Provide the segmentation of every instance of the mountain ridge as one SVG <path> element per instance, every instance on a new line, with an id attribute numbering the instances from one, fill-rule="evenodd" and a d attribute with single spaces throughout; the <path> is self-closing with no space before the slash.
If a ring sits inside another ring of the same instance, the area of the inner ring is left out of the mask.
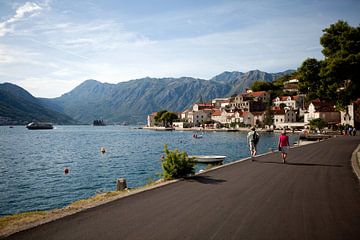
<path id="1" fill-rule="evenodd" d="M 57 116 L 62 124 L 71 124 L 71 119 L 82 124 L 90 124 L 96 119 L 102 119 L 107 123 L 120 123 L 125 121 L 133 123 L 146 122 L 146 116 L 152 112 L 166 109 L 170 111 L 179 112 L 191 107 L 192 104 L 201 100 L 207 101 L 219 97 L 226 97 L 243 92 L 255 81 L 260 80 L 269 82 L 295 71 L 289 70 L 278 73 L 268 73 L 257 70 L 253 70 L 245 73 L 236 71 L 227 71 L 217 75 L 207 80 L 206 79 L 187 77 L 173 78 L 169 77 L 159 78 L 154 78 L 148 77 L 116 83 L 105 83 L 92 79 L 86 80 L 77 86 L 72 90 L 56 98 L 36 98 L 26 91 L 22 93 L 20 90 L 14 91 L 13 98 L 17 98 L 15 92 L 19 95 L 24 94 L 23 98 L 37 105 L 36 112 L 42 111 L 47 108 L 47 114 L 52 113 Z M 0 117 L 7 117 L 5 109 L 0 113 Z M 0 106 L 5 105 L 0 101 Z M 64 118 L 65 114 L 69 119 Z M 14 105 L 19 105 L 17 101 Z M 57 113 L 62 114 L 58 117 Z"/>
<path id="2" fill-rule="evenodd" d="M 63 113 L 45 107 L 40 99 L 34 97 L 28 92 L 22 88 L 14 84 L 10 83 L 4 83 L 0 85 L 0 116 L 2 119 L 0 123 L 4 122 L 10 124 L 26 124 L 32 121 L 50 122 L 56 124 L 75 124 L 76 121 Z"/>

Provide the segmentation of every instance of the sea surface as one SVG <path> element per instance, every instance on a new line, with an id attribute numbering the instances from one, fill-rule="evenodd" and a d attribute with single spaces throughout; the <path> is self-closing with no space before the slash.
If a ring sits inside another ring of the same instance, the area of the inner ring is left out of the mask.
<path id="1" fill-rule="evenodd" d="M 129 188 L 143 186 L 150 181 L 157 180 L 162 171 L 160 158 L 163 154 L 164 144 L 168 144 L 170 151 L 176 148 L 181 151 L 185 151 L 190 155 L 226 155 L 225 164 L 249 156 L 245 132 L 212 132 L 196 133 L 202 135 L 202 139 L 194 139 L 192 131 L 157 131 L 138 129 L 133 126 L 57 126 L 52 130 L 29 130 L 22 126 L 15 126 L 11 128 L 7 126 L 0 126 L 0 215 L 5 215 L 37 210 L 44 210 L 63 207 L 77 200 L 87 198 L 101 192 L 116 190 L 116 178 L 125 177 Z M 258 145 L 258 153 L 268 152 L 269 148 L 276 149 L 278 134 L 270 133 L 261 133 L 260 141 Z M 291 143 L 298 141 L 298 135 L 290 135 Z M 197 164 L 196 169 L 198 171 L 207 167 L 203 164 Z M 107 150 L 103 155 L 100 150 L 101 146 Z M 64 174 L 65 167 L 70 169 L 69 174 Z"/>

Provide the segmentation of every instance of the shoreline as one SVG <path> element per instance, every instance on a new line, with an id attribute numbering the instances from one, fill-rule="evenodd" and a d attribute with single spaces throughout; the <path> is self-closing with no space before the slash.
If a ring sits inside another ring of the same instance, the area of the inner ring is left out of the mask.
<path id="1" fill-rule="evenodd" d="M 8 215 L 0 217 L 0 237 L 4 237 L 15 233 L 21 231 L 54 221 L 73 214 L 111 202 L 122 198 L 167 185 L 182 180 L 178 179 L 166 181 L 161 179 L 137 188 L 120 191 L 112 191 L 98 194 L 86 199 L 82 199 L 74 202 L 62 208 L 46 210 L 25 212 L 16 214 Z M 218 166 L 215 166 L 209 169 L 194 174 L 198 175 L 224 167 L 227 167 L 240 162 L 251 159 L 248 157 L 246 158 L 240 159 L 233 162 Z M 295 144 L 291 147 L 293 148 L 301 147 L 312 143 L 316 143 L 319 141 L 309 141 L 299 140 L 299 144 Z M 260 156 L 275 153 L 278 151 L 270 151 L 257 155 Z"/>

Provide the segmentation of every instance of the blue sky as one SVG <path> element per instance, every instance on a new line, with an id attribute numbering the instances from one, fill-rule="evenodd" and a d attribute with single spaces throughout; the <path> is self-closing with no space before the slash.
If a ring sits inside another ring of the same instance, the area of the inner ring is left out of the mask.
<path id="1" fill-rule="evenodd" d="M 104 0 L 40 0 L 28 1 L 0 0 L 0 82 L 11 82 L 24 88 L 37 97 L 57 97 L 71 90 L 86 79 L 95 79 L 103 82 L 116 83 L 144 77 L 176 77 L 187 76 L 208 79 L 224 71 L 247 71 L 257 69 L 269 72 L 278 72 L 290 69 L 295 69 L 308 57 L 322 58 L 319 40 L 323 29 L 340 19 L 347 21 L 351 26 L 358 26 L 360 22 L 360 1 L 352 0 L 273 1 L 269 0 L 246 1 L 240 0 Z"/>

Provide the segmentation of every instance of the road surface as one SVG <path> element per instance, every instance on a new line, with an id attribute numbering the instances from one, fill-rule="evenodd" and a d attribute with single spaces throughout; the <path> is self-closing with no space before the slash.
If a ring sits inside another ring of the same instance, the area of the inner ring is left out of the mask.
<path id="1" fill-rule="evenodd" d="M 359 182 L 352 171 L 350 159 L 352 153 L 360 142 L 360 137 L 338 137 L 326 141 L 297 148 L 291 149 L 288 158 L 289 164 L 282 164 L 278 153 L 258 157 L 255 162 L 246 161 L 229 166 L 189 179 L 131 196 L 54 221 L 10 236 L 5 239 L 64 239 L 68 240 L 95 239 L 207 239 L 312 239 L 360 239 L 360 193 Z"/>

